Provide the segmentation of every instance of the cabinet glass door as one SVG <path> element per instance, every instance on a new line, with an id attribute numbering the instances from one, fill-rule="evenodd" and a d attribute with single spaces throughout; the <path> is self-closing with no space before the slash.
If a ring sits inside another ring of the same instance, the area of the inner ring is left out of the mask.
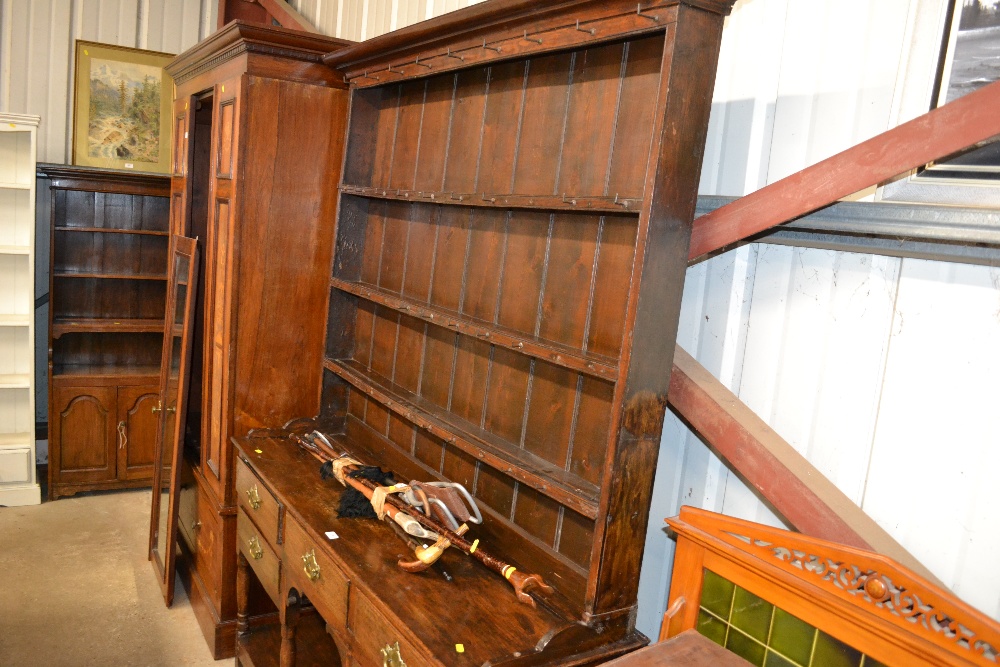
<path id="1" fill-rule="evenodd" d="M 186 395 L 190 357 L 190 343 L 197 268 L 197 253 L 196 240 L 176 235 L 174 239 L 167 300 L 166 325 L 162 355 L 159 400 L 153 411 L 160 413 L 154 455 L 155 460 L 150 530 L 149 557 L 160 580 L 165 603 L 171 606 L 174 589 L 174 573 L 177 527 L 179 474 L 182 451 L 180 440 L 185 419 Z"/>

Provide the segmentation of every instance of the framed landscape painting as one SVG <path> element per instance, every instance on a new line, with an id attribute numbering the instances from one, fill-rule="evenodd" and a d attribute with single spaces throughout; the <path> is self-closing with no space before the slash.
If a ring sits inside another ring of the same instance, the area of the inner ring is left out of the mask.
<path id="1" fill-rule="evenodd" d="M 168 173 L 170 164 L 170 149 L 172 80 L 162 67 L 174 57 L 168 54 L 77 40 L 73 136 L 73 164 L 78 165 L 150 172 Z"/>

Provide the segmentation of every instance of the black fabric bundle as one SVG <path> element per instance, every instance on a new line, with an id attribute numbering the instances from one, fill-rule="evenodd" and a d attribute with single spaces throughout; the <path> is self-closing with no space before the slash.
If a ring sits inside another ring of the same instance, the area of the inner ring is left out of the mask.
<path id="1" fill-rule="evenodd" d="M 378 518 L 369 501 L 364 494 L 350 486 L 347 486 L 341 496 L 338 508 L 338 518 Z M 385 472 L 376 466 L 363 466 L 347 474 L 352 478 L 362 478 L 383 486 L 388 486 L 396 483 L 391 472 Z M 321 467 L 320 472 L 322 479 L 328 479 L 334 476 L 331 462 L 326 462 Z"/>

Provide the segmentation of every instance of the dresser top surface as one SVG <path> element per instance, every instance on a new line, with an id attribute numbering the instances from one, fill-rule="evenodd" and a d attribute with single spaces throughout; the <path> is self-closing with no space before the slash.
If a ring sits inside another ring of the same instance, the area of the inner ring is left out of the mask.
<path id="1" fill-rule="evenodd" d="M 311 538 L 339 563 L 352 586 L 359 586 L 382 607 L 383 613 L 400 618 L 434 656 L 449 656 L 449 664 L 480 664 L 506 656 L 514 650 L 530 650 L 550 631 L 572 625 L 540 606 L 536 609 L 516 601 L 512 588 L 496 574 L 452 548 L 439 561 L 454 580 L 448 583 L 435 569 L 417 574 L 406 573 L 395 564 L 399 560 L 413 560 L 413 554 L 389 527 L 373 519 L 350 519 L 337 517 L 337 506 L 343 489 L 337 481 L 320 479 L 318 461 L 283 438 L 249 437 L 235 440 L 239 457 L 248 463 L 275 494 L 288 513 L 309 532 Z M 455 644 L 461 644 L 465 652 L 457 654 Z M 336 539 L 327 538 L 326 531 L 334 531 Z M 469 533 L 474 538 L 475 526 Z"/>

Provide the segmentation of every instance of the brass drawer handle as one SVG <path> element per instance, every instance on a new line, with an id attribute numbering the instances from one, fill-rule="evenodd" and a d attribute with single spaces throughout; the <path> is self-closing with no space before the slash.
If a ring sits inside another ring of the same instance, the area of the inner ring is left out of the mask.
<path id="1" fill-rule="evenodd" d="M 398 641 L 393 645 L 387 645 L 380 650 L 383 656 L 383 667 L 406 667 L 406 664 L 403 660 L 400 654 L 400 650 Z"/>
<path id="2" fill-rule="evenodd" d="M 255 510 L 259 509 L 261 502 L 260 496 L 256 485 L 253 485 L 252 487 L 246 490 L 246 494 L 251 507 Z"/>
<path id="3" fill-rule="evenodd" d="M 263 557 L 263 551 L 257 538 L 257 536 L 251 536 L 248 541 L 248 545 L 250 553 L 253 559 L 257 560 Z"/>
<path id="4" fill-rule="evenodd" d="M 320 567 L 315 557 L 315 551 L 314 549 L 302 556 L 303 568 L 310 581 L 316 581 L 320 578 L 321 572 Z"/>

